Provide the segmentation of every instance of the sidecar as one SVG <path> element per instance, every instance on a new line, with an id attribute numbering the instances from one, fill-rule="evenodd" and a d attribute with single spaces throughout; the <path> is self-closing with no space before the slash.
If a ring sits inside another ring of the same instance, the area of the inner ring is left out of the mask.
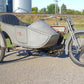
<path id="1" fill-rule="evenodd" d="M 14 45 L 23 47 L 28 48 L 34 49 L 34 48 L 38 49 L 36 48 L 47 48 L 55 45 L 58 41 L 59 37 L 59 33 L 58 33 L 43 20 L 39 20 L 31 24 L 25 23 L 19 20 L 15 15 L 9 14 L 5 14 L 0 16 L 0 21 L 2 32 L 5 38 L 9 38 L 12 44 L 14 44 Z"/>

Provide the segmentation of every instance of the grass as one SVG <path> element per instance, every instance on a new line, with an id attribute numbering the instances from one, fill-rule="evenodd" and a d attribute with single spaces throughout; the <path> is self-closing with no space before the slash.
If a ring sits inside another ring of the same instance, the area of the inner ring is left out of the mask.
<path id="1" fill-rule="evenodd" d="M 48 17 L 44 15 L 29 15 L 25 14 L 27 15 L 21 14 L 23 15 L 16 15 L 20 20 L 24 22 L 32 24 L 30 23 L 32 23 L 45 17 Z M 73 15 L 72 19 L 73 17 L 74 22 L 77 27 L 84 27 L 84 16 L 76 16 L 74 17 Z M 53 25 L 57 23 L 57 21 L 58 21 L 60 25 L 66 25 L 66 22 L 64 21 L 59 21 L 59 19 L 54 18 L 50 18 L 52 19 L 45 20 L 49 25 Z M 61 15 L 60 17 L 62 17 Z"/>
<path id="2" fill-rule="evenodd" d="M 13 47 L 15 46 L 11 44 L 9 39 L 6 39 L 7 48 L 8 47 Z"/>
<path id="3" fill-rule="evenodd" d="M 84 28 L 84 27 L 77 27 L 77 30 L 83 30 Z"/>

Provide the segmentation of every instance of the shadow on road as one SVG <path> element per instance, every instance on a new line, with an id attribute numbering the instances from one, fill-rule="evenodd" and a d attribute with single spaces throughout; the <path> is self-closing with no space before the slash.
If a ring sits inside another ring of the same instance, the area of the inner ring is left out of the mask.
<path id="1" fill-rule="evenodd" d="M 64 51 L 63 54 L 59 56 L 49 55 L 45 53 L 41 52 L 38 56 L 32 56 L 30 59 L 30 56 L 24 51 L 26 50 L 21 50 L 21 53 L 20 51 L 12 52 L 6 55 L 5 58 L 9 56 L 13 56 L 14 54 L 18 57 L 16 59 L 5 61 L 2 62 L 3 64 L 16 62 L 21 61 L 30 60 L 42 57 L 52 57 L 65 58 L 69 57 L 67 54 L 66 56 Z M 19 53 L 18 54 L 18 52 L 19 52 Z M 16 55 L 17 54 L 19 55 Z M 25 58 L 26 58 L 26 59 L 25 60 Z"/>

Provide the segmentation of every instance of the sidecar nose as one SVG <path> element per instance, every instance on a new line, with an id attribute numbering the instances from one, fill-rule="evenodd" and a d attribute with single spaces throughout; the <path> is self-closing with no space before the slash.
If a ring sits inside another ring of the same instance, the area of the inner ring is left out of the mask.
<path id="1" fill-rule="evenodd" d="M 49 35 L 58 35 L 58 33 L 51 27 L 44 21 L 43 20 L 39 20 L 33 23 L 28 27 L 30 30 L 37 31 L 41 33 L 43 33 Z"/>
<path id="2" fill-rule="evenodd" d="M 57 42 L 59 37 L 59 33 L 58 33 L 51 27 L 45 22 L 43 20 L 39 20 L 35 22 L 28 26 L 28 42 L 30 46 L 31 44 L 31 48 L 42 48 L 54 46 Z"/>

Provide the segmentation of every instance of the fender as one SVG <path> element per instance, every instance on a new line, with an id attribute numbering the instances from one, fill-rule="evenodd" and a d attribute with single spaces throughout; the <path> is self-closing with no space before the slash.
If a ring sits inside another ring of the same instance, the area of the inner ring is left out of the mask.
<path id="1" fill-rule="evenodd" d="M 71 35 L 66 41 L 65 46 L 65 54 L 68 55 L 69 53 L 69 44 L 71 39 Z M 84 33 L 84 30 L 79 30 L 74 32 L 76 33 L 74 34 L 83 33 Z"/>
<path id="2" fill-rule="evenodd" d="M 0 30 L 0 42 L 2 47 L 6 48 L 6 43 L 5 38 L 2 32 Z"/>
<path id="3" fill-rule="evenodd" d="M 2 31 L 3 35 L 4 35 L 5 39 L 9 38 L 11 45 L 12 43 L 12 42 L 8 34 L 4 31 Z"/>

